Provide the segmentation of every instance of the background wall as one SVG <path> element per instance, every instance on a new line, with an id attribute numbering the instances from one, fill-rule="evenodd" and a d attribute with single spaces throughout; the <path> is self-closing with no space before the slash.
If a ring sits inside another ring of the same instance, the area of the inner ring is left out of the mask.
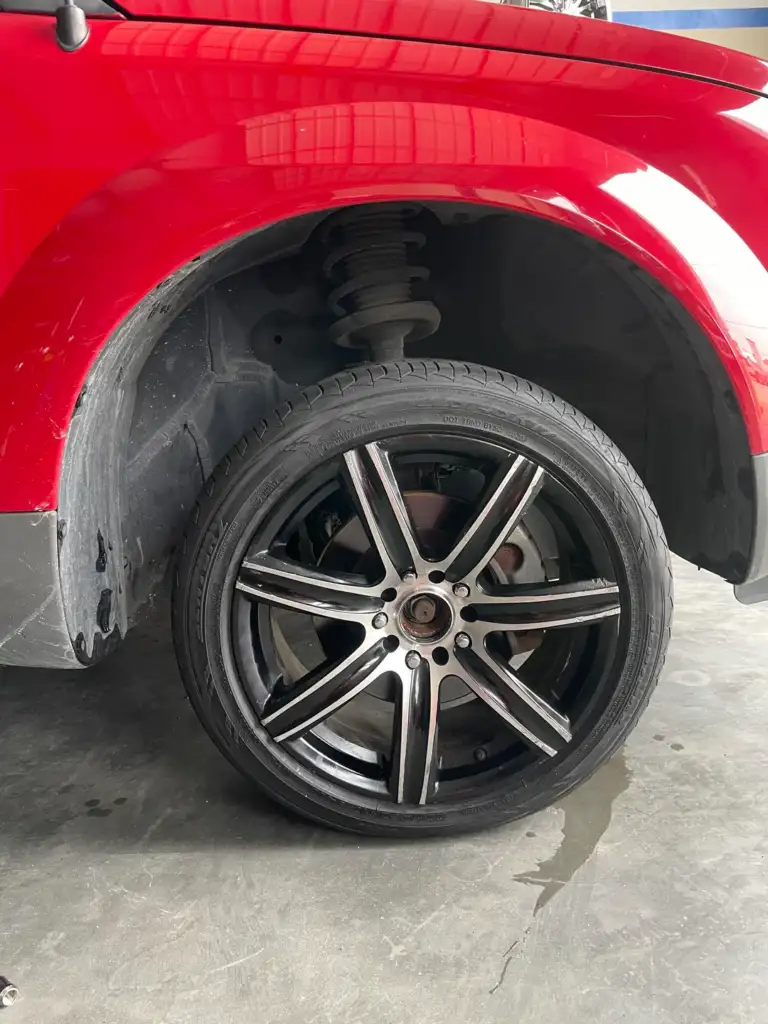
<path id="1" fill-rule="evenodd" d="M 763 58 L 768 58 L 768 0 L 762 3 L 757 0 L 750 6 L 745 6 L 745 0 L 612 0 L 613 21 L 667 31 L 748 52 Z"/>
<path id="2" fill-rule="evenodd" d="M 605 18 L 621 23 L 668 32 L 721 45 L 768 59 L 768 0 L 495 0 L 499 2 L 575 15 Z"/>

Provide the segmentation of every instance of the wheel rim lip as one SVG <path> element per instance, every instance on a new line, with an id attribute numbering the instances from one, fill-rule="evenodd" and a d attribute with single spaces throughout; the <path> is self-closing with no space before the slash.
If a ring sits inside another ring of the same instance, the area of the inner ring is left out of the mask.
<path id="1" fill-rule="evenodd" d="M 385 782 L 370 794 L 347 783 L 343 770 L 339 779 L 306 775 L 309 763 L 301 754 L 300 747 L 308 742 L 304 739 L 275 742 L 262 725 L 247 690 L 243 687 L 232 637 L 237 606 L 247 609 L 243 596 L 234 592 L 234 583 L 242 561 L 263 523 L 275 517 L 274 505 L 263 517 L 259 507 L 254 510 L 230 557 L 225 583 L 221 593 L 217 631 L 229 687 L 246 726 L 243 737 L 249 744 L 253 733 L 291 773 L 321 784 L 317 787 L 346 803 L 375 810 L 381 809 L 381 795 L 387 791 Z M 529 442 L 487 434 L 479 429 L 462 429 L 443 424 L 416 424 L 407 426 L 403 452 L 407 453 L 419 442 L 426 442 L 425 455 L 433 456 L 435 442 L 468 443 L 472 447 L 481 446 L 501 452 L 525 455 L 547 472 L 591 520 L 601 535 L 607 549 L 621 597 L 621 628 L 608 666 L 601 675 L 613 675 L 614 665 L 618 663 L 621 676 L 630 627 L 634 630 L 633 608 L 624 561 L 606 516 L 594 499 L 578 484 L 579 466 L 574 456 L 570 456 L 575 472 L 570 475 L 561 463 L 537 447 L 538 436 L 532 432 Z M 553 759 L 535 756 L 521 769 L 497 779 L 497 784 L 487 784 L 478 792 L 461 792 L 422 806 L 387 803 L 390 812 L 408 816 L 441 816 L 453 809 L 467 809 L 520 786 L 526 786 L 544 774 L 564 775 L 574 753 L 594 744 L 597 730 L 593 728 L 584 736 L 578 739 L 579 723 L 574 721 L 574 741 Z M 355 447 L 375 441 L 390 441 L 402 438 L 402 429 L 396 428 L 371 430 L 356 438 Z M 320 475 L 320 486 L 337 475 L 328 468 L 350 447 L 342 444 L 311 471 Z M 293 492 L 288 491 L 279 498 L 279 507 L 283 507 Z"/>

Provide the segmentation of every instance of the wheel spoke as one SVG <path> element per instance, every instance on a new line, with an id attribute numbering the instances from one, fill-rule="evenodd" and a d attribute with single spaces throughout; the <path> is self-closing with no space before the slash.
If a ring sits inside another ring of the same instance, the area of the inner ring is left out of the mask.
<path id="1" fill-rule="evenodd" d="M 472 627 L 473 632 L 544 630 L 580 626 L 620 616 L 620 595 L 618 586 L 603 579 L 594 579 L 577 583 L 497 587 L 489 595 L 480 597 L 472 606 L 478 620 Z"/>
<path id="2" fill-rule="evenodd" d="M 517 526 L 534 500 L 543 484 L 545 476 L 544 470 L 523 456 L 517 456 L 503 463 L 491 482 L 484 499 L 476 515 L 464 531 L 451 553 L 441 564 L 448 578 L 454 580 L 470 577 L 474 580 L 492 559 L 498 549 Z"/>
<path id="3" fill-rule="evenodd" d="M 268 700 L 261 723 L 278 743 L 299 736 L 337 711 L 382 675 L 382 665 L 387 657 L 387 650 L 381 641 L 363 650 L 358 649 L 341 661 L 324 663 L 311 671 L 285 694 Z"/>
<path id="4" fill-rule="evenodd" d="M 249 597 L 273 605 L 312 615 L 357 622 L 367 619 L 382 607 L 378 589 L 359 582 L 359 578 L 347 577 L 332 577 L 307 567 L 275 557 L 264 552 L 243 561 L 235 587 Z"/>
<path id="5" fill-rule="evenodd" d="M 508 666 L 501 663 L 482 646 L 474 650 L 456 651 L 456 657 L 463 670 L 461 677 L 477 696 L 527 741 L 548 755 L 553 756 L 563 750 L 571 738 L 570 722 L 527 686 Z"/>
<path id="6" fill-rule="evenodd" d="M 449 807 L 475 808 L 489 801 L 503 780 L 527 786 L 531 773 L 557 773 L 578 759 L 614 701 L 619 662 L 631 655 L 626 572 L 611 536 L 611 520 L 565 465 L 551 466 L 532 448 L 514 450 L 503 440 L 464 431 L 452 420 L 443 431 L 361 436 L 321 458 L 263 521 L 244 527 L 249 551 L 226 570 L 239 596 L 229 617 L 233 656 L 226 667 L 242 680 L 238 703 L 257 732 L 312 790 L 344 792 L 350 808 L 387 808 L 392 817 L 424 827 Z"/>
<path id="7" fill-rule="evenodd" d="M 439 683 L 426 660 L 422 660 L 417 668 L 410 670 L 402 664 L 395 706 L 393 730 L 392 765 L 390 777 L 390 790 L 397 803 L 425 804 L 435 792 L 437 773 L 437 724 Z"/>
<path id="8" fill-rule="evenodd" d="M 343 454 L 352 493 L 370 537 L 385 569 L 385 579 L 393 581 L 406 571 L 414 569 L 423 562 L 407 509 L 386 450 L 379 443 L 371 443 L 362 448 L 354 449 Z"/>

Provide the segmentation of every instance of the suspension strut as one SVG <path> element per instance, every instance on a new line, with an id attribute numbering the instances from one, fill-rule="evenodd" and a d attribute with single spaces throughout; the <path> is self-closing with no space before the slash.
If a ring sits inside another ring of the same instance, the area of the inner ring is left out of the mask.
<path id="1" fill-rule="evenodd" d="M 330 330 L 331 339 L 340 346 L 366 351 L 371 361 L 380 362 L 402 358 L 405 344 L 421 340 L 434 332 L 440 324 L 440 312 L 431 301 L 414 297 L 414 283 L 426 281 L 429 276 L 428 268 L 410 263 L 414 254 L 424 246 L 426 240 L 424 235 L 410 228 L 408 224 L 415 212 L 412 208 L 383 205 L 369 208 L 350 208 L 332 216 L 327 223 L 325 238 L 330 251 L 323 264 L 323 271 L 333 286 L 328 301 L 331 311 L 337 318 Z"/>

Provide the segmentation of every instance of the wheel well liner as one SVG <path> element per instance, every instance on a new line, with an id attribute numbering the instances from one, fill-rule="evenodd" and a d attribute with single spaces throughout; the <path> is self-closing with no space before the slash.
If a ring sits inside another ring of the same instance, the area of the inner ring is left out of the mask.
<path id="1" fill-rule="evenodd" d="M 66 618 L 79 660 L 89 662 L 118 640 L 164 580 L 180 530 L 208 473 L 245 429 L 297 387 L 339 370 L 351 356 L 328 342 L 327 284 L 319 271 L 322 212 L 280 222 L 215 249 L 174 274 L 144 299 L 108 341 L 90 374 L 72 420 L 60 476 L 60 567 Z M 443 316 L 437 333 L 408 349 L 407 355 L 467 360 L 511 371 L 560 395 L 595 421 L 626 454 L 652 494 L 673 551 L 735 583 L 747 573 L 754 525 L 753 477 L 744 422 L 726 370 L 701 328 L 658 282 L 617 252 L 575 231 L 532 216 L 461 203 L 429 203 L 420 212 L 431 296 Z"/>

